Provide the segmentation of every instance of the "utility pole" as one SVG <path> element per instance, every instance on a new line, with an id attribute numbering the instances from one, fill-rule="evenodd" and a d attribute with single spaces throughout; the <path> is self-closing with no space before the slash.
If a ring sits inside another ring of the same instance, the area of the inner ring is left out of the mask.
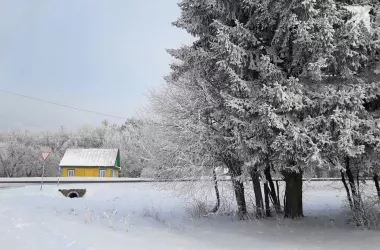
<path id="1" fill-rule="evenodd" d="M 43 184 L 44 172 L 45 167 L 45 163 L 50 154 L 50 152 L 43 152 L 39 153 L 41 154 L 43 161 L 43 166 L 42 173 L 41 184 L 40 191 L 42 191 Z"/>

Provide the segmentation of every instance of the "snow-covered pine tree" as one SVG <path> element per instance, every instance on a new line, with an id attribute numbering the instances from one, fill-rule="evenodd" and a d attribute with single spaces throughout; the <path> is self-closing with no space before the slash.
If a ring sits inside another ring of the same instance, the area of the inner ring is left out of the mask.
<path id="1" fill-rule="evenodd" d="M 282 155 L 290 156 L 285 163 L 280 165 L 279 169 L 292 172 L 299 171 L 301 163 L 296 160 L 297 156 L 295 151 L 283 153 L 281 149 L 272 145 L 278 135 L 286 132 L 291 134 L 300 130 L 297 126 L 298 114 L 303 106 L 302 92 L 297 79 L 288 77 L 288 68 L 281 64 L 282 60 L 272 43 L 279 40 L 276 30 L 284 2 L 275 2 L 237 1 L 183 1 L 181 5 L 183 10 L 181 19 L 176 24 L 185 28 L 191 33 L 200 37 L 192 47 L 170 52 L 184 63 L 179 66 L 173 67 L 173 75 L 180 75 L 189 70 L 195 71 L 199 78 L 203 80 L 201 89 L 206 91 L 210 108 L 205 112 L 199 113 L 202 117 L 212 121 L 210 132 L 218 134 L 219 144 L 230 151 L 220 156 L 232 172 L 238 204 L 244 204 L 242 192 L 243 186 L 235 179 L 246 179 L 245 173 L 258 172 L 257 166 L 268 166 L 275 162 L 272 151 L 278 151 L 277 160 Z M 243 172 L 240 166 L 242 161 L 246 162 L 250 169 Z M 211 6 L 215 9 L 208 15 L 210 8 L 204 6 Z M 294 212 L 291 216 L 296 218 L 300 213 Z M 274 19 L 269 24 L 265 24 L 268 19 Z M 293 204 L 289 196 L 287 204 Z M 204 22 L 203 26 L 199 24 L 200 20 Z M 292 200 L 299 202 L 299 197 Z M 205 18 L 206 15 L 213 18 Z M 306 157 L 302 155 L 301 160 Z"/>
<path id="2" fill-rule="evenodd" d="M 300 148 L 315 149 L 306 154 L 304 159 L 317 160 L 317 162 L 329 162 L 342 167 L 348 178 L 353 200 L 353 209 L 359 212 L 361 204 L 359 191 L 355 181 L 362 170 L 358 160 L 366 156 L 366 149 L 376 148 L 378 144 L 379 134 L 374 124 L 377 117 L 369 113 L 365 103 L 371 103 L 379 98 L 379 78 L 373 77 L 377 70 L 379 62 L 379 29 L 377 5 L 376 1 L 347 1 L 315 0 L 313 1 L 293 1 L 287 10 L 291 14 L 280 23 L 274 43 L 277 51 L 281 51 L 282 47 L 285 43 L 287 50 L 279 57 L 290 66 L 287 70 L 288 74 L 299 79 L 304 95 L 304 107 L 299 118 L 302 125 L 302 133 L 307 139 L 309 146 L 305 145 Z M 300 138 L 298 132 L 293 134 Z M 282 143 L 282 147 L 287 144 Z"/>
<path id="3" fill-rule="evenodd" d="M 226 88 L 222 89 L 221 96 L 226 106 L 225 112 L 229 114 L 234 128 L 233 132 L 238 141 L 241 157 L 256 171 L 257 166 L 261 166 L 261 170 L 273 165 L 284 174 L 299 173 L 296 178 L 286 178 L 287 182 L 298 182 L 302 188 L 302 177 L 299 172 L 306 163 L 307 156 L 317 149 L 314 147 L 308 147 L 302 150 L 304 145 L 312 143 L 310 138 L 303 132 L 302 136 L 298 136 L 297 140 L 298 146 L 294 142 L 295 133 L 299 134 L 302 129 L 299 117 L 305 105 L 301 85 L 296 78 L 287 76 L 290 67 L 280 56 L 282 55 L 274 45 L 279 37 L 277 24 L 281 23 L 280 14 L 282 10 L 286 6 L 284 2 L 258 1 L 218 1 L 224 11 L 225 19 L 215 20 L 213 24 L 217 31 L 212 43 L 211 49 L 218 60 L 218 75 L 224 75 Z M 299 212 L 295 211 L 291 213 L 289 209 L 285 209 L 286 216 L 295 217 L 302 215 L 302 189 L 298 188 L 298 192 L 292 191 L 286 193 L 299 195 L 295 198 L 287 197 L 287 203 L 290 207 L 300 207 Z M 283 52 L 288 47 L 280 47 Z M 279 200 L 274 196 L 274 201 Z M 293 203 L 301 204 L 293 206 Z M 281 144 L 278 138 L 282 139 Z M 274 184 L 271 189 L 274 191 Z"/>
<path id="4" fill-rule="evenodd" d="M 264 1 L 248 0 L 233 1 L 225 0 L 186 0 L 181 3 L 182 15 L 175 24 L 199 38 L 193 46 L 170 52 L 183 64 L 173 66 L 173 76 L 177 77 L 190 70 L 198 76 L 202 84 L 190 91 L 204 91 L 209 108 L 199 112 L 200 120 L 212 122 L 207 127 L 223 146 L 232 152 L 233 162 L 245 162 L 254 170 L 261 162 L 269 161 L 277 170 L 282 172 L 288 187 L 297 187 L 293 190 L 287 189 L 286 195 L 285 216 L 290 217 L 302 216 L 302 172 L 304 168 L 327 161 L 326 151 L 327 145 L 340 145 L 336 150 L 329 150 L 337 157 L 342 153 L 350 158 L 354 158 L 362 154 L 364 141 L 349 139 L 359 131 L 363 140 L 369 132 L 368 127 L 375 118 L 370 113 L 363 124 L 362 119 L 364 102 L 370 103 L 378 98 L 378 83 L 371 84 L 371 80 L 364 73 L 370 69 L 378 73 L 379 30 L 378 12 L 375 1 L 345 1 L 323 0 Z M 333 137 L 317 126 L 327 120 L 337 120 L 344 130 L 334 130 L 339 134 Z M 247 172 L 239 166 L 233 176 L 237 177 Z M 375 137 L 370 143 L 367 139 L 366 145 L 374 145 Z M 342 143 L 342 133 L 347 142 Z"/>
<path id="5" fill-rule="evenodd" d="M 341 169 L 343 182 L 346 174 L 350 188 L 344 183 L 354 212 L 356 222 L 361 225 L 365 222 L 362 217 L 359 185 L 358 180 L 360 173 L 364 171 L 362 162 L 373 156 L 372 150 L 378 151 L 377 147 L 380 136 L 376 123 L 378 118 L 377 109 L 370 110 L 379 98 L 380 94 L 379 90 L 380 78 L 374 76 L 377 70 L 379 59 L 379 24 L 375 21 L 379 19 L 374 9 L 376 1 L 332 1 L 308 1 L 313 2 L 309 19 L 301 23 L 305 27 L 303 33 L 297 32 L 297 48 L 309 51 L 306 55 L 314 61 L 309 62 L 300 77 L 301 81 L 305 81 L 305 90 L 310 101 L 305 113 L 304 125 L 307 132 L 319 149 L 325 166 L 332 165 Z M 306 41 L 307 46 L 301 45 Z M 326 33 L 321 33 L 322 29 Z"/>

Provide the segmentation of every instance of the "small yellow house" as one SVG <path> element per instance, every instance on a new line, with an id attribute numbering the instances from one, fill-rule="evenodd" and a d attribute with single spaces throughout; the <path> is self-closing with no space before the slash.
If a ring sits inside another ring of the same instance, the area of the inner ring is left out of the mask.
<path id="1" fill-rule="evenodd" d="M 60 167 L 60 176 L 65 177 L 119 177 L 120 173 L 120 153 L 119 149 L 67 149 L 59 165 Z"/>

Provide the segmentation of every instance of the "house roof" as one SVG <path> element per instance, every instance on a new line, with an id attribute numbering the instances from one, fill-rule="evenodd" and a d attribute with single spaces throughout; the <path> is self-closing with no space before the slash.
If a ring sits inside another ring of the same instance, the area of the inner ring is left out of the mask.
<path id="1" fill-rule="evenodd" d="M 94 167 L 108 167 L 115 166 L 118 153 L 119 149 L 67 149 L 59 165 L 62 166 L 73 166 Z"/>

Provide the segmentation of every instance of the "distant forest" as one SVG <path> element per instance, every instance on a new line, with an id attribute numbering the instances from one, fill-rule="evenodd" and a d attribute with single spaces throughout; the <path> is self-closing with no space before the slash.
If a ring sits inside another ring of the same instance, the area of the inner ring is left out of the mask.
<path id="1" fill-rule="evenodd" d="M 94 127 L 85 126 L 75 131 L 69 131 L 63 127 L 55 132 L 49 131 L 39 132 L 35 132 L 16 130 L 0 133 L 0 177 L 37 177 L 42 175 L 42 159 L 39 152 L 51 152 L 45 166 L 45 176 L 53 177 L 58 175 L 59 167 L 59 163 L 67 148 L 120 148 L 121 158 L 122 176 L 129 177 L 140 177 L 144 167 L 144 149 L 141 147 L 143 139 L 142 137 L 146 135 L 146 127 L 142 121 L 135 119 L 130 119 L 123 125 L 111 125 L 105 120 L 100 126 Z"/>
<path id="2" fill-rule="evenodd" d="M 63 127 L 56 131 L 33 132 L 20 130 L 15 130 L 0 133 L 0 177 L 38 177 L 42 175 L 42 166 L 43 162 L 39 152 L 52 152 L 45 164 L 45 176 L 53 177 L 58 176 L 59 167 L 59 163 L 67 148 L 116 148 L 120 149 L 121 157 L 122 177 L 144 177 L 171 178 L 176 176 L 180 178 L 188 177 L 193 179 L 194 176 L 180 174 L 182 165 L 173 158 L 167 157 L 169 151 L 170 143 L 165 144 L 164 134 L 162 133 L 163 127 L 158 124 L 148 120 L 131 118 L 122 125 L 109 124 L 106 120 L 101 125 L 94 127 L 86 126 L 74 131 L 69 131 Z M 339 170 L 333 169 L 330 171 L 323 171 L 317 167 L 305 172 L 305 176 L 318 178 L 325 177 L 340 177 Z M 178 164 L 177 175 L 167 171 L 159 164 L 164 164 L 171 166 Z M 212 171 L 206 171 L 199 174 L 210 176 Z M 166 151 L 164 147 L 168 147 Z"/>

